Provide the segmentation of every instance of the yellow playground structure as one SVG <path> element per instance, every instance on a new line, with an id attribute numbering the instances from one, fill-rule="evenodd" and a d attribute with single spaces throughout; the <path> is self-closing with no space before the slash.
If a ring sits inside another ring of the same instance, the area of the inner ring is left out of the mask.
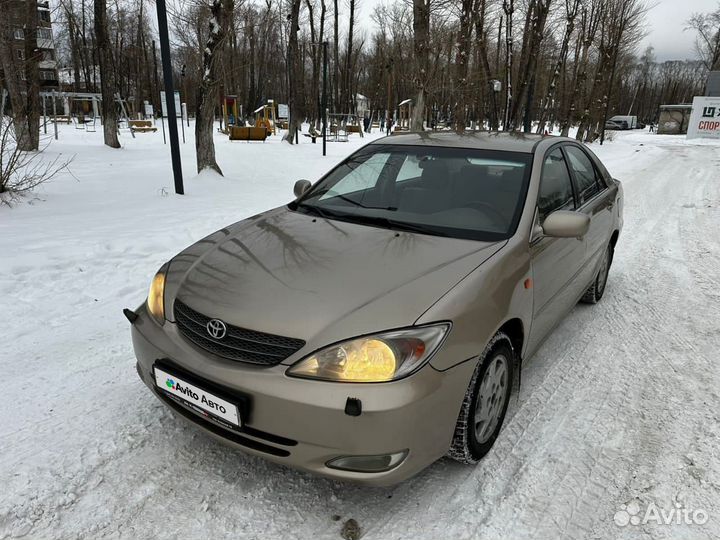
<path id="1" fill-rule="evenodd" d="M 263 127 L 268 131 L 268 135 L 276 133 L 276 126 L 277 122 L 276 109 L 274 100 L 268 100 L 267 104 L 263 105 L 254 111 L 255 117 L 255 127 Z"/>

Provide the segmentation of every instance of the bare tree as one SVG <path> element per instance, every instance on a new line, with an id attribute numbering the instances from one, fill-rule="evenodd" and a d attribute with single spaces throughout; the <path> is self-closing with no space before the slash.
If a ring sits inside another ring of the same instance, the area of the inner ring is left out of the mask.
<path id="1" fill-rule="evenodd" d="M 94 25 L 96 45 L 98 57 L 101 83 L 102 105 L 103 128 L 104 144 L 113 148 L 120 148 L 120 143 L 118 137 L 118 115 L 115 100 L 116 85 L 115 80 L 115 70 L 112 47 L 109 37 L 108 29 L 106 0 L 94 0 Z"/>
<path id="2" fill-rule="evenodd" d="M 514 0 L 503 0 L 503 10 L 505 14 L 505 53 L 505 92 L 506 90 L 503 129 L 506 131 L 511 129 L 511 117 L 513 98 L 512 76 L 513 66 L 513 26 L 512 26 L 514 10 Z"/>
<path id="3" fill-rule="evenodd" d="M 486 22 L 486 12 L 487 4 L 486 0 L 476 0 L 473 12 L 473 20 L 475 28 L 477 64 L 481 68 L 478 69 L 479 81 L 477 86 L 478 110 L 485 104 L 491 78 L 491 70 L 489 60 L 488 44 Z M 490 90 L 492 101 L 489 107 L 489 126 L 491 130 L 497 130 L 499 122 L 497 102 L 494 90 Z M 498 41 L 498 51 L 500 49 Z"/>
<path id="4" fill-rule="evenodd" d="M 37 30 L 38 22 L 37 7 L 34 2 L 25 2 L 19 5 L 24 9 L 19 14 L 23 27 L 22 57 L 18 58 L 12 45 L 16 30 L 11 23 L 10 18 L 4 15 L 0 21 L 0 67 L 3 73 L 4 82 L 7 88 L 13 113 L 14 132 L 16 136 L 16 143 L 22 151 L 39 150 L 40 108 L 39 85 L 39 63 L 41 53 L 37 45 Z M 3 12 L 10 9 L 0 4 Z M 5 111 L 0 111 L 1 116 Z"/>
<path id="5" fill-rule="evenodd" d="M 345 70 L 342 95 L 344 96 L 343 110 L 348 107 L 348 112 L 354 112 L 354 100 L 351 88 L 352 84 L 352 72 L 353 38 L 355 26 L 355 22 L 356 6 L 357 0 L 349 0 L 349 20 L 347 44 L 345 64 Z"/>
<path id="6" fill-rule="evenodd" d="M 334 6 L 334 29 L 333 52 L 333 108 L 337 111 L 339 104 L 340 69 L 339 44 L 339 11 L 338 0 L 333 0 Z"/>
<path id="7" fill-rule="evenodd" d="M 545 126 L 548 113 L 553 101 L 557 87 L 558 80 L 566 62 L 569 49 L 569 43 L 575 27 L 575 19 L 577 15 L 580 4 L 580 0 L 565 0 L 565 15 L 566 21 L 560 51 L 558 55 L 547 92 L 543 101 L 537 132 L 543 133 Z"/>
<path id="8" fill-rule="evenodd" d="M 687 23 L 689 29 L 693 29 L 697 32 L 696 47 L 698 54 L 709 71 L 720 70 L 720 4 L 715 11 L 708 13 L 694 13 Z"/>
<path id="9" fill-rule="evenodd" d="M 209 22 L 209 32 L 203 53 L 202 71 L 197 95 L 195 132 L 196 140 L 196 161 L 198 173 L 209 168 L 223 174 L 216 160 L 213 137 L 214 129 L 214 111 L 218 96 L 220 48 L 225 39 L 228 27 L 233 16 L 234 0 L 213 0 Z M 166 99 L 174 99 L 169 95 Z"/>
<path id="10" fill-rule="evenodd" d="M 300 62 L 298 46 L 299 15 L 301 3 L 301 0 L 291 0 L 290 29 L 288 42 L 287 59 L 290 74 L 289 81 L 289 107 L 290 121 L 287 132 L 283 140 L 288 143 L 293 144 L 301 125 L 302 119 L 302 103 L 301 99 L 302 79 L 302 67 Z"/>
<path id="11" fill-rule="evenodd" d="M 61 154 L 52 159 L 43 159 L 41 152 L 23 150 L 18 143 L 18 133 L 12 118 L 0 115 L 0 204 L 11 205 L 15 199 L 31 191 L 44 182 L 51 180 L 56 175 L 67 168 L 71 160 L 63 161 Z"/>
<path id="12" fill-rule="evenodd" d="M 523 104 L 528 111 L 531 107 L 532 95 L 532 86 L 535 79 L 537 62 L 544 34 L 546 21 L 552 0 L 530 0 L 527 10 L 525 28 L 523 34 L 523 42 L 519 62 L 518 77 L 515 86 L 515 94 L 512 100 L 512 110 L 510 115 L 511 129 L 518 125 Z"/>
<path id="13" fill-rule="evenodd" d="M 412 117 L 410 121 L 410 130 L 418 132 L 424 130 L 424 119 L 426 103 L 427 87 L 429 80 L 430 14 L 430 6 L 431 0 L 413 0 L 413 37 L 415 61 L 414 72 L 415 97 L 412 110 Z"/>
<path id="14" fill-rule="evenodd" d="M 455 62 L 455 74 L 454 81 L 456 97 L 454 111 L 455 128 L 456 132 L 461 133 L 465 130 L 467 123 L 467 111 L 469 104 L 469 95 L 473 89 L 469 87 L 468 74 L 469 54 L 475 0 L 461 0 L 460 5 L 459 25 L 457 41 L 457 46 Z"/>

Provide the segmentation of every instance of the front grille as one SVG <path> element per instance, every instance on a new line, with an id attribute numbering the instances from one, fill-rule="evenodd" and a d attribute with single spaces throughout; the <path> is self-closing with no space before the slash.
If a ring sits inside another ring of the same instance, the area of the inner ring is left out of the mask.
<path id="1" fill-rule="evenodd" d="M 245 329 L 227 324 L 227 333 L 223 339 L 215 339 L 208 334 L 206 325 L 212 318 L 197 312 L 179 300 L 176 300 L 174 306 L 175 319 L 179 330 L 183 337 L 202 349 L 221 357 L 237 361 L 269 366 L 278 364 L 296 352 L 306 344 L 303 340 L 291 338 Z"/>

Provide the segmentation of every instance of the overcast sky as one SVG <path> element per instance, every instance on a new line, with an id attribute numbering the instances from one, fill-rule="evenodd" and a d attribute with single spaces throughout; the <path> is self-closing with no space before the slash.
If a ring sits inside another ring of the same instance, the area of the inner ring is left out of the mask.
<path id="1" fill-rule="evenodd" d="M 718 5 L 718 0 L 656 0 L 650 4 L 655 4 L 646 17 L 648 34 L 640 46 L 641 50 L 648 45 L 653 45 L 658 61 L 677 59 L 696 58 L 694 47 L 696 33 L 692 30 L 685 30 L 686 24 L 692 13 L 714 11 Z"/>
<path id="2" fill-rule="evenodd" d="M 646 15 L 647 35 L 638 47 L 638 53 L 650 44 L 654 47 L 657 60 L 662 61 L 666 60 L 696 58 L 694 47 L 695 32 L 691 30 L 685 30 L 686 22 L 694 12 L 712 12 L 719 4 L 719 0 L 647 0 L 647 4 L 655 6 Z M 364 29 L 368 30 L 372 27 L 371 14 L 375 6 L 381 3 L 400 0 L 359 0 L 358 4 L 360 8 L 359 18 Z"/>

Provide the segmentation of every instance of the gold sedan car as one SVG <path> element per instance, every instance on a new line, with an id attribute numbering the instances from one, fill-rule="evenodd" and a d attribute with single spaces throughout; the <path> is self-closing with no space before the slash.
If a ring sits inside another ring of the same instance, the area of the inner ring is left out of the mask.
<path id="1" fill-rule="evenodd" d="M 514 382 L 521 366 L 579 299 L 594 303 L 602 297 L 622 221 L 622 189 L 588 148 L 571 139 L 510 134 L 432 134 L 396 135 L 374 141 L 350 156 L 316 183 L 297 181 L 293 202 L 226 227 L 188 247 L 164 265 L 154 277 L 147 301 L 136 311 L 127 310 L 140 379 L 173 411 L 225 443 L 272 461 L 333 478 L 383 486 L 405 480 L 445 455 L 473 464 L 490 450 L 502 426 Z"/>

